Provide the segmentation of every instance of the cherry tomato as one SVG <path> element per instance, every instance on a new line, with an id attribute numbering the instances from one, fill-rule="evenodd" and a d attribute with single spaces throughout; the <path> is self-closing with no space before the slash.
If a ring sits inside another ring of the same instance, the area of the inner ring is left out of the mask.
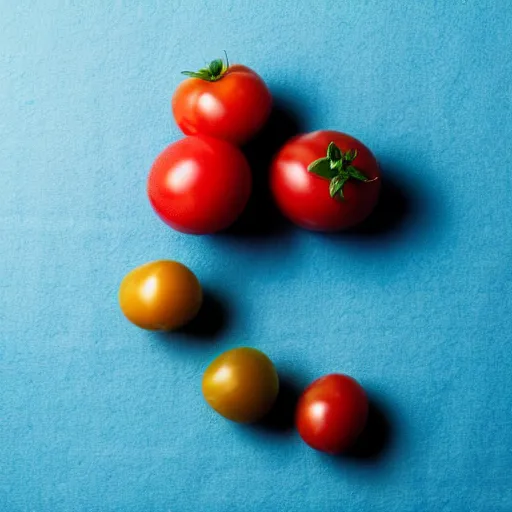
<path id="1" fill-rule="evenodd" d="M 368 401 L 364 390 L 357 381 L 347 375 L 337 374 L 330 374 L 314 381 L 302 394 L 297 405 L 296 418 L 296 425 L 302 439 L 312 448 L 329 453 L 334 454 L 344 451 L 354 442 L 365 426 L 368 413 Z"/>
<path id="2" fill-rule="evenodd" d="M 226 228 L 234 222 L 243 210 L 251 193 L 252 179 L 248 163 L 241 151 L 229 143 L 221 140 L 203 136 L 189 136 L 168 146 L 156 159 L 151 169 L 148 180 L 148 196 L 153 207 L 159 216 L 173 228 L 184 233 L 199 234 L 212 233 Z"/>
<path id="3" fill-rule="evenodd" d="M 318 131 L 295 137 L 285 144 L 273 161 L 270 174 L 270 184 L 277 205 L 288 218 L 303 228 L 320 231 L 335 231 L 351 227 L 361 222 L 371 213 L 377 202 L 380 188 L 380 171 L 377 161 L 369 149 L 356 139 L 348 135 L 334 131 Z"/>
<path id="4" fill-rule="evenodd" d="M 182 131 L 188 135 L 204 134 L 229 141 L 235 144 L 241 144 L 253 137 L 266 121 L 270 113 L 272 101 L 271 95 L 266 85 L 256 72 L 245 66 L 225 63 L 220 59 L 215 59 L 208 67 L 195 72 L 183 72 L 190 77 L 180 84 L 173 95 L 172 108 L 175 120 Z"/>
<path id="5" fill-rule="evenodd" d="M 196 316 L 202 304 L 202 290 L 199 282 L 195 275 L 184 265 L 175 261 L 159 260 L 144 264 L 134 269 L 125 276 L 120 286 L 119 293 L 119 301 L 122 312 L 134 324 L 144 329 L 153 330 L 173 330 L 186 324 Z"/>
<path id="6" fill-rule="evenodd" d="M 273 364 L 265 354 L 253 348 L 243 347 L 230 350 L 220 355 L 210 364 L 205 372 L 202 383 L 203 396 L 208 404 L 221 415 L 235 422 L 246 423 L 254 422 L 262 418 L 272 407 L 276 399 L 279 388 L 279 382 L 278 375 Z"/>

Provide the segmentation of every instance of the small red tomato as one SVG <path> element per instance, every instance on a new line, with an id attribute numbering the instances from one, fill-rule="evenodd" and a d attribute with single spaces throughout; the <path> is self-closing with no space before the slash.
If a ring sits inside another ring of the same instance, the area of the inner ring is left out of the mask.
<path id="1" fill-rule="evenodd" d="M 335 231 L 348 228 L 360 223 L 371 213 L 377 203 L 380 187 L 380 171 L 377 161 L 369 149 L 358 140 L 348 135 L 334 131 L 318 131 L 298 136 L 285 144 L 274 160 L 271 168 L 270 179 L 271 188 L 277 204 L 283 213 L 296 224 L 304 228 L 319 231 Z"/>
<path id="2" fill-rule="evenodd" d="M 256 72 L 245 66 L 225 63 L 220 59 L 215 59 L 208 67 L 195 72 L 183 72 L 189 77 L 178 86 L 172 98 L 172 108 L 175 120 L 182 131 L 188 135 L 204 134 L 223 139 L 236 144 L 243 144 L 256 134 L 266 121 L 270 113 L 272 101 L 271 95 L 265 83 Z"/>
<path id="3" fill-rule="evenodd" d="M 304 392 L 299 399 L 296 414 L 296 423 L 299 434 L 306 443 L 314 449 L 332 454 L 336 454 L 344 451 L 351 446 L 362 431 L 366 423 L 368 412 L 368 401 L 364 390 L 357 381 L 347 375 L 337 374 L 331 374 L 315 380 Z"/>
<path id="4" fill-rule="evenodd" d="M 197 234 L 212 233 L 226 228 L 234 222 L 243 210 L 250 196 L 252 180 L 249 166 L 242 152 L 235 146 L 225 141 L 204 136 L 189 136 L 168 146 L 156 159 L 151 169 L 148 180 L 148 196 L 153 207 L 159 216 L 173 228 L 184 233 Z"/>

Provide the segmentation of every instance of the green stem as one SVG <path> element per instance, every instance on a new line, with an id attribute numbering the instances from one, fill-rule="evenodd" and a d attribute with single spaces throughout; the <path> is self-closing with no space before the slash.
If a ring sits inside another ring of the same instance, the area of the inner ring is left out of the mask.
<path id="1" fill-rule="evenodd" d="M 350 149 L 344 153 L 338 148 L 334 142 L 330 142 L 327 149 L 327 156 L 314 161 L 308 167 L 308 171 L 313 173 L 319 176 L 330 180 L 329 189 L 331 198 L 338 198 L 344 201 L 343 187 L 348 180 L 353 179 L 364 182 L 374 181 L 376 178 L 369 180 L 364 173 L 353 165 L 353 161 L 357 158 L 357 149 Z"/>
<path id="2" fill-rule="evenodd" d="M 223 59 L 216 59 L 210 62 L 210 63 L 207 67 L 199 69 L 197 72 L 189 71 L 182 71 L 182 74 L 189 77 L 196 78 L 207 81 L 212 82 L 218 81 L 225 75 L 229 68 L 229 62 L 226 50 L 224 51 L 225 55 L 225 63 Z"/>

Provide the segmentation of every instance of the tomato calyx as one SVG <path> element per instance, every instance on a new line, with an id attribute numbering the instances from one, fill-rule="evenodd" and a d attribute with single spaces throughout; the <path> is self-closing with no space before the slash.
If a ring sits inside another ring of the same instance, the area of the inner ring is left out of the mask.
<path id="1" fill-rule="evenodd" d="M 214 82 L 220 80 L 225 74 L 229 68 L 229 62 L 228 57 L 225 51 L 225 62 L 222 58 L 212 60 L 208 66 L 200 69 L 196 72 L 190 71 L 182 71 L 181 73 L 186 76 L 194 78 L 198 78 L 205 81 Z"/>
<path id="2" fill-rule="evenodd" d="M 370 182 L 376 179 L 370 180 L 364 174 L 352 164 L 358 153 L 356 149 L 350 149 L 343 153 L 334 142 L 330 142 L 327 149 L 327 156 L 313 161 L 308 167 L 308 171 L 326 179 L 330 179 L 329 192 L 331 197 L 344 200 L 343 188 L 346 182 L 350 179 L 354 179 L 364 182 Z"/>

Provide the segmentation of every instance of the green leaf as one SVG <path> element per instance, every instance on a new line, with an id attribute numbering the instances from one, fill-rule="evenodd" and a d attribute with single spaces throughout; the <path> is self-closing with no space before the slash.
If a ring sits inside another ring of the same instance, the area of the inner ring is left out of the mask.
<path id="1" fill-rule="evenodd" d="M 338 148 L 334 142 L 330 142 L 328 146 L 327 153 L 327 158 L 334 162 L 339 161 L 342 159 L 342 153 L 339 148 Z"/>
<path id="2" fill-rule="evenodd" d="M 329 158 L 325 157 L 314 161 L 308 166 L 308 171 L 326 179 L 332 179 L 338 175 L 337 169 L 331 169 L 331 162 Z"/>
<path id="3" fill-rule="evenodd" d="M 201 79 L 207 81 L 213 82 L 221 79 L 229 68 L 229 63 L 226 51 L 225 53 L 226 58 L 226 62 L 224 63 L 223 59 L 213 59 L 207 67 L 199 69 L 197 72 L 183 71 L 182 74 L 186 76 Z"/>
<path id="4" fill-rule="evenodd" d="M 363 181 L 368 181 L 368 178 L 360 171 L 356 168 L 352 166 L 348 166 L 346 170 L 351 178 L 358 179 L 356 180 Z"/>
<path id="5" fill-rule="evenodd" d="M 344 156 L 344 160 L 349 163 L 350 163 L 356 158 L 357 154 L 357 150 L 353 149 L 351 149 L 347 151 Z"/>
<path id="6" fill-rule="evenodd" d="M 209 80 L 209 72 L 208 72 L 204 70 L 199 70 L 198 72 L 184 71 L 181 72 L 183 75 L 194 78 L 198 78 L 204 80 Z"/>
<path id="7" fill-rule="evenodd" d="M 331 180 L 329 188 L 330 196 L 334 199 L 338 194 L 341 199 L 344 199 L 343 191 L 343 187 L 349 178 L 345 175 L 338 175 Z"/>
<path id="8" fill-rule="evenodd" d="M 209 71 L 210 73 L 213 78 L 218 77 L 222 72 L 224 68 L 224 64 L 222 60 L 223 59 L 215 59 L 210 63 L 209 67 Z"/>

